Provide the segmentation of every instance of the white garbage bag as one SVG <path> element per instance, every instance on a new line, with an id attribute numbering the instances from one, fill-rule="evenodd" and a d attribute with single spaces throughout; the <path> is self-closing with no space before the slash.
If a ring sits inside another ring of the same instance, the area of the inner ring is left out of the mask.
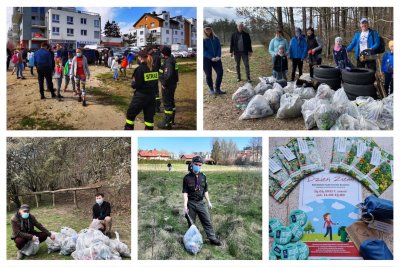
<path id="1" fill-rule="evenodd" d="M 265 92 L 264 96 L 267 100 L 270 106 L 274 113 L 277 112 L 280 106 L 280 102 L 281 96 L 284 94 L 278 89 L 273 89 Z"/>
<path id="2" fill-rule="evenodd" d="M 330 88 L 329 85 L 325 84 L 320 84 L 317 90 L 316 96 L 314 97 L 321 99 L 323 99 L 331 101 L 332 98 L 335 92 L 335 91 Z"/>
<path id="3" fill-rule="evenodd" d="M 239 120 L 253 119 L 266 117 L 272 115 L 274 113 L 269 104 L 267 99 L 264 96 L 260 95 L 256 95 L 248 104 L 245 110 L 241 116 L 240 115 Z"/>
<path id="4" fill-rule="evenodd" d="M 40 247 L 40 243 L 38 238 L 37 240 L 33 241 L 31 240 L 27 243 L 25 245 L 21 250 L 20 252 L 26 256 L 29 256 L 36 255 Z"/>
<path id="5" fill-rule="evenodd" d="M 299 95 L 295 94 L 283 94 L 280 100 L 280 105 L 279 109 L 277 113 L 277 118 L 281 119 L 288 118 L 292 118 L 301 116 L 301 109 L 304 102 L 305 101 L 301 99 Z"/>
<path id="6" fill-rule="evenodd" d="M 243 86 L 238 88 L 236 92 L 232 95 L 232 99 L 237 107 L 243 110 L 245 109 L 247 105 L 253 97 L 255 94 L 255 92 L 252 87 L 250 83 L 247 83 Z"/>
<path id="7" fill-rule="evenodd" d="M 192 224 L 185 234 L 183 238 L 183 241 L 185 249 L 189 252 L 195 255 L 201 250 L 203 244 L 203 240 L 201 234 L 198 229 L 194 224 Z"/>

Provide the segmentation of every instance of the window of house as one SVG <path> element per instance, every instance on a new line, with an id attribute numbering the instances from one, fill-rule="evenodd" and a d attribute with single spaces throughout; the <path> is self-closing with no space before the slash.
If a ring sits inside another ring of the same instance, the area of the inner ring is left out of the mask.
<path id="1" fill-rule="evenodd" d="M 166 34 L 169 34 L 169 30 L 166 30 Z"/>
<path id="2" fill-rule="evenodd" d="M 32 13 L 38 13 L 39 12 L 39 8 L 37 7 L 32 7 L 31 9 Z"/>
<path id="3" fill-rule="evenodd" d="M 70 28 L 67 28 L 67 36 L 73 36 L 74 34 L 74 29 Z"/>
<path id="4" fill-rule="evenodd" d="M 140 31 L 140 35 L 143 35 L 143 31 Z"/>
<path id="5" fill-rule="evenodd" d="M 55 35 L 59 35 L 60 31 L 60 28 L 58 27 L 52 27 L 52 34 Z"/>
<path id="6" fill-rule="evenodd" d="M 52 14 L 52 22 L 57 23 L 59 23 L 60 22 L 60 18 L 58 14 Z"/>
<path id="7" fill-rule="evenodd" d="M 100 31 L 94 31 L 94 38 L 96 39 L 100 39 Z"/>
<path id="8" fill-rule="evenodd" d="M 145 17 L 145 21 L 149 20 L 147 19 L 149 18 Z"/>
<path id="9" fill-rule="evenodd" d="M 87 24 L 87 19 L 85 18 L 81 18 L 81 24 Z"/>
<path id="10" fill-rule="evenodd" d="M 155 25 L 155 23 L 153 22 L 149 25 L 152 27 L 156 26 Z"/>
<path id="11" fill-rule="evenodd" d="M 165 27 L 168 27 L 168 23 L 166 21 L 164 24 Z"/>
<path id="12" fill-rule="evenodd" d="M 67 16 L 67 24 L 73 24 L 73 17 L 71 16 Z"/>
<path id="13" fill-rule="evenodd" d="M 100 21 L 98 20 L 94 20 L 94 27 L 98 28 L 99 26 L 100 28 Z"/>
<path id="14" fill-rule="evenodd" d="M 81 35 L 83 36 L 87 36 L 87 30 L 81 30 Z"/>

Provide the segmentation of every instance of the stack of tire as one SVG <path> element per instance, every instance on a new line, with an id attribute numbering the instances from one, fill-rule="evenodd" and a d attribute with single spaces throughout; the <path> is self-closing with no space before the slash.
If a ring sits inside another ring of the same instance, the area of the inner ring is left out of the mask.
<path id="1" fill-rule="evenodd" d="M 346 93 L 349 100 L 355 100 L 359 96 L 370 96 L 376 99 L 377 97 L 377 91 L 374 85 L 375 79 L 375 72 L 372 70 L 364 68 L 354 68 L 349 71 L 343 69 L 342 73 L 343 87 Z"/>
<path id="2" fill-rule="evenodd" d="M 321 83 L 324 83 L 328 85 L 334 90 L 341 88 L 341 73 L 340 69 L 327 65 L 319 65 L 321 66 L 316 66 L 314 69 L 314 79 Z"/>

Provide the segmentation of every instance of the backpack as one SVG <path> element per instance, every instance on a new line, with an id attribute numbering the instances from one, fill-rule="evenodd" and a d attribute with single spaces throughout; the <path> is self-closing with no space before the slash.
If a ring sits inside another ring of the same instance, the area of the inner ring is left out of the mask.
<path id="1" fill-rule="evenodd" d="M 18 64 L 18 54 L 13 54 L 12 59 L 11 58 L 12 63 L 16 64 L 17 62 Z"/>
<path id="2" fill-rule="evenodd" d="M 385 52 L 385 39 L 384 41 L 383 37 L 379 36 L 379 41 L 380 43 L 378 47 L 374 50 L 375 54 L 381 54 Z M 375 34 L 375 30 L 371 30 L 373 41 L 374 41 Z"/>

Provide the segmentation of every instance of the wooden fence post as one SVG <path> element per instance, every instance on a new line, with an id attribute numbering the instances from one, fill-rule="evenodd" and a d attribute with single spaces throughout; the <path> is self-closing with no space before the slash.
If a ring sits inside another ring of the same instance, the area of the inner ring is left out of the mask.
<path id="1" fill-rule="evenodd" d="M 36 207 L 39 208 L 39 205 L 38 196 L 36 193 L 35 195 Z"/>
<path id="2" fill-rule="evenodd" d="M 74 197 L 74 203 L 76 208 L 78 208 L 77 202 L 76 191 L 76 190 L 73 191 Z"/>
<path id="3" fill-rule="evenodd" d="M 53 192 L 52 194 L 53 206 L 54 208 L 55 206 L 55 193 Z"/>

